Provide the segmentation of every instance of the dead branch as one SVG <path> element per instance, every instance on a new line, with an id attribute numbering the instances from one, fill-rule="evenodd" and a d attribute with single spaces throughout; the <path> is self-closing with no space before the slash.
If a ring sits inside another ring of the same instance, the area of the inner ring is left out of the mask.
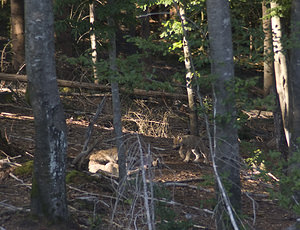
<path id="1" fill-rule="evenodd" d="M 145 168 L 142 166 L 146 165 L 144 163 L 144 154 L 142 148 L 142 144 L 141 144 L 139 136 L 137 134 L 138 145 L 139 143 L 139 149 L 141 161 L 142 175 L 144 200 L 144 205 L 146 212 L 147 221 L 148 227 L 149 230 L 153 230 L 155 229 L 155 225 L 153 221 L 151 220 L 154 220 L 154 210 L 150 209 L 149 201 L 148 190 L 147 186 Z M 151 194 L 151 200 L 153 203 L 153 194 Z M 151 182 L 150 185 L 151 186 L 152 186 Z"/>
<path id="2" fill-rule="evenodd" d="M 30 212 L 30 209 L 26 209 L 21 207 L 18 207 L 5 203 L 7 201 L 5 200 L 0 202 L 0 206 L 1 206 L 12 211 L 18 212 L 16 211 Z"/>
<path id="3" fill-rule="evenodd" d="M 88 144 L 90 139 L 93 128 L 94 125 L 102 111 L 106 100 L 106 97 L 104 97 L 98 107 L 95 115 L 92 119 L 89 125 L 86 133 L 86 137 L 83 148 L 81 153 L 77 155 L 75 159 L 72 162 L 73 165 L 75 165 L 80 161 L 79 167 L 80 169 L 83 162 L 83 159 L 90 153 L 97 143 L 92 146 L 89 148 L 88 149 Z"/>
<path id="4" fill-rule="evenodd" d="M 104 97 L 98 107 L 95 115 L 92 119 L 88 127 L 86 135 L 86 139 L 83 147 L 83 151 L 86 151 L 88 146 L 89 141 L 91 136 L 92 130 L 93 132 L 93 127 L 101 113 L 102 113 L 103 107 L 105 103 L 106 99 L 106 97 Z"/>
<path id="5" fill-rule="evenodd" d="M 68 188 L 81 193 L 92 196 L 99 196 L 99 194 L 93 193 L 79 189 L 75 187 L 68 185 L 67 186 Z"/>
<path id="6" fill-rule="evenodd" d="M 154 200 L 160 202 L 171 205 L 182 206 L 180 207 L 190 208 L 194 210 L 204 212 L 210 215 L 212 215 L 215 213 L 212 211 L 207 209 L 203 209 L 193 206 L 185 205 L 178 202 L 174 201 L 173 200 L 169 201 L 162 199 L 158 199 L 154 198 Z"/>
<path id="7" fill-rule="evenodd" d="M 25 184 L 23 180 L 21 179 L 20 179 L 12 173 L 9 173 L 10 176 L 14 179 L 21 183 L 23 185 L 30 189 L 31 189 L 31 185 Z"/>
<path id="8" fill-rule="evenodd" d="M 257 204 L 255 200 L 254 200 L 246 191 L 245 194 L 252 202 L 253 217 L 253 219 L 252 225 L 254 226 L 256 222 L 256 214 Z"/>
<path id="9" fill-rule="evenodd" d="M 113 173 L 108 172 L 101 169 L 98 169 L 96 173 L 96 174 L 107 177 L 107 178 L 111 178 L 115 180 L 118 180 L 119 176 L 118 178 L 118 175 L 114 175 Z"/>
<path id="10" fill-rule="evenodd" d="M 205 181 L 205 179 L 201 177 L 197 177 L 199 178 L 194 178 L 188 179 L 177 181 L 175 182 L 178 183 L 182 183 L 197 182 L 201 182 Z M 176 181 L 167 181 L 163 182 L 163 184 L 172 183 L 173 183 Z"/>
<path id="11" fill-rule="evenodd" d="M 3 168 L 15 166 L 22 166 L 19 164 L 14 162 L 10 162 L 10 160 L 8 159 L 1 159 L 0 162 L 0 169 Z"/>
<path id="12" fill-rule="evenodd" d="M 9 103 L 5 104 L 1 103 L 0 107 L 1 106 L 2 107 L 8 107 L 8 106 L 13 108 L 25 110 L 32 111 L 32 108 L 20 106 L 11 104 L 7 104 Z"/>
<path id="13" fill-rule="evenodd" d="M 190 185 L 186 183 L 181 183 L 171 182 L 167 182 L 169 183 L 164 183 L 164 186 L 170 186 L 183 187 L 187 187 L 193 189 L 199 190 L 209 193 L 213 192 L 212 190 L 206 189 L 199 186 L 191 185 Z"/>
<path id="14" fill-rule="evenodd" d="M 121 88 L 120 91 L 124 93 L 125 92 L 128 94 L 132 94 L 141 96 L 154 97 L 167 97 L 174 98 L 187 99 L 187 96 L 183 94 L 167 93 L 167 92 L 148 90 L 150 91 L 139 89 L 134 89 L 133 91 L 129 91 L 124 88 Z M 72 81 L 57 79 L 58 86 L 62 87 L 79 88 L 91 89 L 103 91 L 110 91 L 112 87 L 105 85 L 100 85 L 92 83 L 82 82 Z M 20 75 L 14 74 L 0 73 L 0 80 L 7 80 L 12 81 L 27 82 L 27 75 Z"/>

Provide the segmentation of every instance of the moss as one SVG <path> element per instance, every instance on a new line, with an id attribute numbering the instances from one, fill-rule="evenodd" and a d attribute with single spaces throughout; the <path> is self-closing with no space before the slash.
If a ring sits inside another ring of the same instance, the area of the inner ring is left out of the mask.
<path id="1" fill-rule="evenodd" d="M 18 167 L 14 170 L 15 175 L 18 176 L 31 176 L 33 171 L 33 160 L 32 160 L 25 162 L 22 166 Z"/>
<path id="2" fill-rule="evenodd" d="M 75 183 L 80 184 L 88 182 L 93 180 L 93 178 L 91 178 L 91 177 L 87 175 L 82 172 L 80 172 L 76 170 L 71 170 L 71 171 L 67 173 L 66 177 L 66 181 L 67 185 L 69 183 Z"/>

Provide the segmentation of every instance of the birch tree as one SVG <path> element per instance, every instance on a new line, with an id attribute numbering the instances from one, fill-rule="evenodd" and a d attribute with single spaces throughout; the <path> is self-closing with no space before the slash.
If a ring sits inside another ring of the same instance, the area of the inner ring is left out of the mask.
<path id="1" fill-rule="evenodd" d="M 25 0 L 25 20 L 26 30 L 25 43 L 27 70 L 30 98 L 34 114 L 35 130 L 35 139 L 36 145 L 34 163 L 34 170 L 32 183 L 31 202 L 31 210 L 34 215 L 42 216 L 53 222 L 64 221 L 68 219 L 68 212 L 66 198 L 65 173 L 66 163 L 66 153 L 67 145 L 66 124 L 62 105 L 60 100 L 57 83 L 55 67 L 54 48 L 54 33 L 53 26 L 54 22 L 52 0 Z"/>
<path id="2" fill-rule="evenodd" d="M 283 125 L 284 133 L 286 140 L 288 146 L 290 146 L 290 130 L 289 132 L 290 126 L 289 122 L 290 116 L 290 104 L 289 87 L 288 70 L 286 57 L 283 49 L 282 40 L 281 42 L 282 36 L 282 30 L 280 18 L 278 15 L 274 15 L 271 20 L 272 26 L 273 45 L 274 57 L 274 62 L 276 91 L 278 95 L 279 103 Z M 275 2 L 271 2 L 271 9 L 274 9 L 280 6 Z"/>
<path id="3" fill-rule="evenodd" d="M 189 113 L 190 131 L 192 135 L 198 135 L 198 121 L 197 116 L 196 105 L 194 97 L 194 92 L 192 83 L 193 81 L 195 70 L 193 70 L 193 66 L 190 49 L 189 42 L 188 44 L 187 32 L 185 28 L 185 24 L 187 23 L 185 13 L 184 7 L 182 6 L 178 6 L 176 3 L 176 7 L 179 8 L 179 15 L 181 19 L 181 22 L 183 30 L 183 47 L 185 64 L 186 72 L 186 86 L 188 98 L 189 109 Z"/>
<path id="4" fill-rule="evenodd" d="M 230 202 L 233 208 L 238 212 L 241 206 L 240 174 L 239 161 L 239 152 L 237 131 L 236 118 L 236 110 L 234 104 L 234 70 L 233 55 L 232 40 L 231 23 L 229 7 L 229 2 L 226 0 L 207 0 L 208 29 L 210 46 L 211 68 L 211 72 L 217 79 L 213 85 L 214 91 L 215 128 L 214 141 L 214 156 L 218 172 L 222 179 L 223 184 L 228 184 L 228 190 Z M 230 215 L 231 209 L 227 204 L 225 210 L 226 198 L 222 194 L 220 186 L 217 186 L 217 196 L 218 206 L 216 210 L 216 226 L 218 230 L 231 229 L 231 225 L 235 230 L 238 227 L 234 221 L 230 223 L 226 215 L 226 209 Z"/>
<path id="5" fill-rule="evenodd" d="M 97 59 L 97 53 L 96 40 L 95 27 L 94 22 L 95 24 L 95 3 L 94 1 L 90 1 L 89 4 L 89 11 L 90 29 L 90 35 L 91 49 L 92 55 L 93 71 L 94 83 L 98 85 L 99 81 L 97 75 L 96 65 Z"/>

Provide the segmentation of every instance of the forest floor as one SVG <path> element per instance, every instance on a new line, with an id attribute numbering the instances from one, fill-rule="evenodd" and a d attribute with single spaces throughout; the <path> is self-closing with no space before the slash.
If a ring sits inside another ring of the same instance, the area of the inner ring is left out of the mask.
<path id="1" fill-rule="evenodd" d="M 136 138 L 137 134 L 146 145 L 150 146 L 151 152 L 160 159 L 159 167 L 150 169 L 154 172 L 153 182 L 160 187 L 155 197 L 162 201 L 157 203 L 157 229 L 214 229 L 213 209 L 216 203 L 215 199 L 212 168 L 210 164 L 189 162 L 185 163 L 179 157 L 177 151 L 172 149 L 172 137 L 179 134 L 186 134 L 188 129 L 188 116 L 185 101 L 165 98 L 134 98 L 129 95 L 122 95 L 123 109 L 123 130 L 126 138 Z M 68 128 L 68 165 L 67 170 L 69 177 L 67 185 L 69 212 L 74 225 L 71 229 L 124 229 L 129 225 L 132 230 L 135 222 L 139 225 L 136 229 L 148 229 L 144 222 L 145 218 L 141 213 L 143 206 L 142 201 L 122 198 L 116 210 L 113 225 L 109 227 L 116 197 L 115 184 L 102 175 L 96 176 L 88 173 L 86 166 L 75 174 L 71 162 L 82 150 L 88 125 L 104 95 L 92 96 L 71 94 L 62 98 L 66 113 Z M 56 227 L 51 227 L 49 223 L 39 222 L 29 214 L 30 203 L 31 169 L 20 171 L 16 170 L 28 162 L 33 160 L 34 150 L 34 124 L 32 110 L 17 98 L 10 102 L 0 103 L 0 125 L 2 134 L 10 143 L 11 149 L 7 150 L 1 149 L 0 159 L 9 159 L 12 164 L 5 167 L 0 164 L 0 229 L 12 230 L 23 229 L 61 229 Z M 277 189 L 271 180 L 267 182 L 253 174 L 250 170 L 242 169 L 241 173 L 242 193 L 242 220 L 250 226 L 246 229 L 267 230 L 278 230 L 286 228 L 295 222 L 296 217 L 290 211 L 279 207 L 278 202 L 271 197 L 269 191 Z M 247 123 L 247 142 L 252 144 L 258 148 L 267 151 L 267 144 L 273 137 L 273 119 L 271 113 L 266 112 L 250 111 Z M 98 141 L 95 149 L 107 149 L 114 145 L 113 141 L 112 112 L 109 94 L 103 111 L 95 124 L 90 143 Z M 247 157 L 247 150 L 241 148 L 241 156 Z"/>

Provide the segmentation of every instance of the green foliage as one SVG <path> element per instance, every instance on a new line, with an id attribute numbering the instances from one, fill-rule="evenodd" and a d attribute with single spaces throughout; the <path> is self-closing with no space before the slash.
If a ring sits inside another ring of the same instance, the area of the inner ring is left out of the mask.
<path id="1" fill-rule="evenodd" d="M 259 79 L 259 77 L 255 77 L 243 79 L 238 77 L 235 77 L 235 97 L 238 114 L 237 124 L 239 128 L 243 128 L 244 125 L 248 119 L 248 116 L 242 111 L 248 111 L 252 109 L 259 109 L 273 111 L 275 104 L 275 100 L 274 95 L 271 94 L 265 97 L 261 97 L 252 96 L 250 92 L 253 88 L 257 86 Z"/>
<path id="2" fill-rule="evenodd" d="M 179 21 L 173 20 L 169 20 L 163 23 L 162 24 L 164 28 L 164 30 L 160 35 L 160 37 L 165 39 L 172 40 L 176 40 L 171 43 L 170 42 L 169 51 L 173 51 L 178 48 L 181 49 L 182 47 L 182 36 L 183 32 L 181 22 Z"/>
<path id="3" fill-rule="evenodd" d="M 156 215 L 158 218 L 159 216 L 157 225 L 159 230 L 188 230 L 191 226 L 192 228 L 192 223 L 189 221 L 176 221 L 176 216 L 175 212 L 164 204 L 162 203 L 158 203 L 156 206 Z"/>
<path id="4" fill-rule="evenodd" d="M 160 5 L 169 6 L 173 4 L 174 2 L 173 0 L 138 0 L 137 3 L 143 10 L 146 10 L 147 7 L 150 7 L 156 5 Z M 178 1 L 174 1 L 176 2 Z"/>
<path id="5" fill-rule="evenodd" d="M 203 71 L 203 67 L 209 63 L 209 58 L 207 52 L 208 48 L 207 25 L 204 12 L 205 5 L 205 1 L 197 1 L 188 1 L 181 3 L 185 10 L 185 16 L 187 20 L 186 24 L 184 25 L 185 29 L 188 33 L 188 39 L 191 52 L 193 56 L 193 60 L 196 70 L 200 70 Z M 181 21 L 176 12 L 175 16 L 162 23 L 163 28 L 160 34 L 160 38 L 168 44 L 168 53 L 177 55 L 179 61 L 184 62 L 183 50 L 182 52 L 183 45 L 182 41 L 183 37 L 183 30 Z M 167 6 L 169 1 L 160 1 L 161 3 L 165 2 Z M 203 17 L 199 17 L 200 14 Z"/>
<path id="6" fill-rule="evenodd" d="M 77 57 L 71 57 L 61 56 L 61 61 L 65 61 L 71 65 L 75 65 L 90 66 L 92 62 L 91 61 L 87 54 L 82 54 L 84 55 L 81 55 Z"/>
<path id="7" fill-rule="evenodd" d="M 279 204 L 285 208 L 293 210 L 296 214 L 300 214 L 300 207 L 298 201 L 300 193 L 299 194 L 300 188 L 300 170 L 299 166 L 300 158 L 300 151 L 295 151 L 287 162 L 284 160 L 279 158 L 280 154 L 273 152 L 274 157 L 278 164 L 277 171 L 276 171 L 279 176 L 280 180 L 278 183 L 280 189 L 279 192 L 274 191 L 270 191 L 273 197 L 279 199 Z M 288 168 L 287 173 L 284 169 Z"/>
<path id="8" fill-rule="evenodd" d="M 253 100 L 253 104 L 255 107 L 270 111 L 274 111 L 275 107 L 275 96 L 272 94 L 270 94 L 262 98 L 254 98 Z"/>
<path id="9" fill-rule="evenodd" d="M 18 167 L 14 170 L 15 175 L 18 176 L 31 176 L 33 172 L 33 160 L 32 160 L 25 162 L 22 166 Z"/>
<path id="10" fill-rule="evenodd" d="M 266 153 L 262 154 L 261 150 L 257 150 L 252 158 L 245 159 L 249 166 L 255 164 L 257 165 L 262 164 L 266 165 L 257 169 L 260 171 L 259 177 L 265 181 L 270 181 L 270 177 L 266 174 L 269 172 L 276 176 L 279 180 L 274 183 L 275 188 L 277 184 L 279 189 L 269 189 L 270 194 L 273 199 L 278 199 L 279 204 L 284 208 L 293 210 L 296 214 L 300 214 L 300 207 L 298 201 L 299 197 L 300 185 L 300 170 L 299 166 L 300 158 L 300 151 L 293 152 L 293 153 L 287 162 L 282 156 L 282 153 L 275 151 L 270 151 L 267 155 Z"/>
<path id="11" fill-rule="evenodd" d="M 253 152 L 257 149 L 256 146 L 253 145 L 255 144 L 247 141 L 241 140 L 239 148 L 240 148 L 240 151 L 242 155 L 244 155 L 252 157 Z"/>
<path id="12" fill-rule="evenodd" d="M 66 69 L 71 69 L 74 76 L 74 80 L 82 81 L 83 80 L 82 77 L 83 75 L 86 79 L 87 77 L 89 81 L 94 81 L 92 71 L 92 61 L 89 54 L 90 49 L 88 49 L 85 51 L 87 52 L 82 54 L 77 57 L 69 57 L 64 55 L 58 56 L 58 59 L 61 66 L 65 66 L 68 68 Z M 80 79 L 76 79 L 77 76 L 79 78 L 80 75 Z"/>
<path id="13" fill-rule="evenodd" d="M 90 226 L 89 229 L 91 230 L 95 230 L 102 229 L 100 228 L 103 222 L 101 216 L 97 215 L 93 217 L 89 217 L 88 221 Z"/>
<path id="14" fill-rule="evenodd" d="M 203 117 L 204 117 L 204 113 L 205 114 L 209 117 L 210 120 L 212 115 L 212 113 L 211 112 L 213 107 L 212 100 L 212 99 L 208 97 L 205 97 L 202 99 L 203 107 L 199 106 L 198 105 L 197 110 L 198 116 Z"/>
<path id="15" fill-rule="evenodd" d="M 249 99 L 249 93 L 250 89 L 258 83 L 259 77 L 255 77 L 243 79 L 238 77 L 235 77 L 235 88 L 236 102 L 238 107 L 243 105 L 243 109 L 247 109 L 252 107 L 253 106 L 253 102 L 250 100 Z"/>
<path id="16" fill-rule="evenodd" d="M 216 207 L 217 203 L 217 201 L 215 197 L 214 198 L 210 198 L 202 199 L 200 202 L 200 208 L 205 208 L 214 209 Z"/>
<path id="17" fill-rule="evenodd" d="M 263 41 L 264 35 L 261 24 L 261 1 L 232 0 L 230 1 L 231 11 L 231 21 L 233 29 L 233 42 L 235 61 L 245 67 L 249 67 L 253 68 L 253 64 L 257 64 L 263 60 Z M 251 11 L 248 10 L 251 9 Z"/>
<path id="18" fill-rule="evenodd" d="M 261 149 L 257 149 L 253 151 L 251 155 L 253 156 L 250 157 L 245 159 L 245 162 L 250 166 L 256 165 L 260 165 L 263 161 L 262 155 L 262 151 Z"/>
<path id="19" fill-rule="evenodd" d="M 146 72 L 145 67 L 142 61 L 144 56 L 143 54 L 135 54 L 124 57 L 120 56 L 117 60 L 118 72 L 114 73 L 110 70 L 108 61 L 103 59 L 96 64 L 97 70 L 97 74 L 99 77 L 100 82 L 111 82 L 112 79 L 117 81 L 120 85 L 130 90 L 137 88 L 148 90 L 156 90 L 161 89 L 159 90 L 173 91 L 173 87 L 171 86 L 170 82 L 162 82 L 158 80 L 158 77 L 155 73 L 155 68 L 152 73 Z"/>
<path id="20" fill-rule="evenodd" d="M 185 230 L 189 229 L 192 225 L 193 224 L 189 221 L 181 221 L 177 220 L 177 214 L 172 210 L 170 206 L 167 206 L 167 204 L 163 202 L 158 201 L 155 206 L 155 210 L 156 218 L 158 222 L 157 225 L 158 229 L 163 230 Z M 154 196 L 158 199 L 167 200 L 165 201 L 171 200 L 171 196 L 169 191 L 164 187 L 160 186 L 155 186 L 154 189 Z"/>
<path id="21" fill-rule="evenodd" d="M 166 52 L 168 45 L 160 42 L 157 42 L 157 37 L 154 33 L 153 35 L 150 35 L 149 38 L 145 39 L 140 37 L 131 37 L 126 35 L 124 37 L 128 43 L 130 43 L 134 44 L 137 48 L 137 53 L 142 53 L 139 55 L 144 55 L 144 57 L 151 57 L 151 55 L 159 55 L 163 54 L 164 56 L 168 53 Z"/>
<path id="22" fill-rule="evenodd" d="M 204 178 L 203 176 L 204 181 L 202 183 L 201 181 L 201 186 L 205 186 L 210 187 L 214 186 L 215 182 L 215 179 L 213 175 L 209 174 L 207 174 L 207 176 L 206 174 Z"/>
<path id="23" fill-rule="evenodd" d="M 72 170 L 66 174 L 66 182 L 67 184 L 71 183 L 82 184 L 93 180 L 93 178 L 87 175 L 82 172 L 76 170 Z"/>
<path id="24" fill-rule="evenodd" d="M 168 190 L 164 187 L 163 186 L 155 185 L 154 188 L 154 195 L 155 197 L 160 199 L 161 198 L 168 200 L 171 200 L 171 195 L 169 191 L 170 190 Z"/>

